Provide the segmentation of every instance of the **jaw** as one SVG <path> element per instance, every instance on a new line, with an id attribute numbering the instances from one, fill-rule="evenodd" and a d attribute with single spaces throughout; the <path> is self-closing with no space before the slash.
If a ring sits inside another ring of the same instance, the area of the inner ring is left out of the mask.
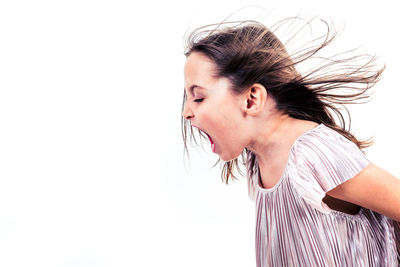
<path id="1" fill-rule="evenodd" d="M 215 143 L 215 138 L 214 138 L 211 136 L 204 130 L 194 125 L 192 126 L 197 129 L 200 133 L 200 134 L 204 136 L 204 135 L 207 136 L 210 142 L 211 149 L 213 153 L 218 154 L 221 160 L 225 161 L 225 162 L 233 160 L 239 157 L 243 151 L 244 150 L 244 146 L 241 151 L 231 152 L 233 151 L 229 152 L 231 150 L 226 150 L 222 151 L 222 149 L 219 145 Z M 227 155 L 223 155 L 227 153 L 230 153 Z"/>

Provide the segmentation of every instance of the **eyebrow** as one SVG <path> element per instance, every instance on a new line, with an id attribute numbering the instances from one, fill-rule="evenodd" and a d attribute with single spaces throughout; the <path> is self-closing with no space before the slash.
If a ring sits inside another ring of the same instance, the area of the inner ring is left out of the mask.
<path id="1" fill-rule="evenodd" d="M 195 84 L 189 87 L 189 92 L 192 94 L 190 95 L 194 95 L 194 89 L 204 89 L 204 88 Z"/>

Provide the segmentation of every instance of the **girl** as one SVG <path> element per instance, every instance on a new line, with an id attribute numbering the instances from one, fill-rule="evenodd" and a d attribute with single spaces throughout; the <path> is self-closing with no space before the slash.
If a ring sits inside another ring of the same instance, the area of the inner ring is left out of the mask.
<path id="1" fill-rule="evenodd" d="M 366 92 L 379 78 L 382 70 L 371 72 L 371 63 L 358 67 L 349 65 L 354 58 L 342 59 L 328 59 L 314 71 L 302 76 L 296 69 L 297 64 L 311 58 L 334 39 L 328 35 L 321 45 L 302 50 L 291 57 L 273 32 L 260 23 L 249 21 L 243 23 L 219 25 L 211 31 L 201 28 L 189 35 L 184 70 L 185 87 L 182 117 L 185 146 L 188 135 L 193 139 L 193 127 L 197 128 L 201 135 L 209 138 L 212 150 L 225 162 L 222 175 L 225 181 L 235 177 L 233 173 L 240 165 L 238 159 L 240 155 L 247 168 L 249 195 L 256 205 L 256 266 L 396 266 L 399 260 L 400 238 L 400 180 L 367 160 L 361 149 L 368 147 L 370 142 L 359 140 L 346 129 L 345 121 L 337 105 L 351 103 L 366 97 Z M 332 89 L 350 89 L 349 94 L 335 94 Z M 337 67 L 339 72 L 332 74 L 332 67 Z M 326 70 L 325 76 L 320 70 Z"/>

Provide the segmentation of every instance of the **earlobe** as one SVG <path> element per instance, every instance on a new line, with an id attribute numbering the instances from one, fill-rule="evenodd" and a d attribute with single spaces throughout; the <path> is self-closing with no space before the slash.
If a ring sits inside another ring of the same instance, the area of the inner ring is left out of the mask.
<path id="1" fill-rule="evenodd" d="M 252 116 L 258 115 L 263 109 L 266 101 L 267 96 L 267 92 L 264 86 L 260 84 L 255 84 L 251 87 L 250 87 L 246 94 L 246 101 L 245 106 L 246 104 L 245 111 L 246 113 Z"/>

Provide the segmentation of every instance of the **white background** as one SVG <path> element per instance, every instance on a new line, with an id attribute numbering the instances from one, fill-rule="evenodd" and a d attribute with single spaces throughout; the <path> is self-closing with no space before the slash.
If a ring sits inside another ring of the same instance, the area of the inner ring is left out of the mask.
<path id="1" fill-rule="evenodd" d="M 397 153 L 400 148 L 398 139 L 399 91 L 398 12 L 394 1 L 234 1 L 230 0 L 174 1 L 147 1 L 137 4 L 133 1 L 84 1 L 0 1 L 0 266 L 186 266 L 255 266 L 254 239 L 254 206 L 247 196 L 247 186 L 245 178 L 228 186 L 221 183 L 218 167 L 210 169 L 216 159 L 207 145 L 205 151 L 192 149 L 190 169 L 184 168 L 180 127 L 180 116 L 183 87 L 183 35 L 189 30 L 201 25 L 218 22 L 245 5 L 258 5 L 266 9 L 245 9 L 240 13 L 244 19 L 259 19 L 260 15 L 272 22 L 291 16 L 298 15 L 308 18 L 316 14 L 346 28 L 339 38 L 349 49 L 362 44 L 362 50 L 379 56 L 386 69 L 371 102 L 354 110 L 354 130 L 359 137 L 375 136 L 376 144 L 367 151 L 369 159 L 398 176 L 400 171 Z"/>

